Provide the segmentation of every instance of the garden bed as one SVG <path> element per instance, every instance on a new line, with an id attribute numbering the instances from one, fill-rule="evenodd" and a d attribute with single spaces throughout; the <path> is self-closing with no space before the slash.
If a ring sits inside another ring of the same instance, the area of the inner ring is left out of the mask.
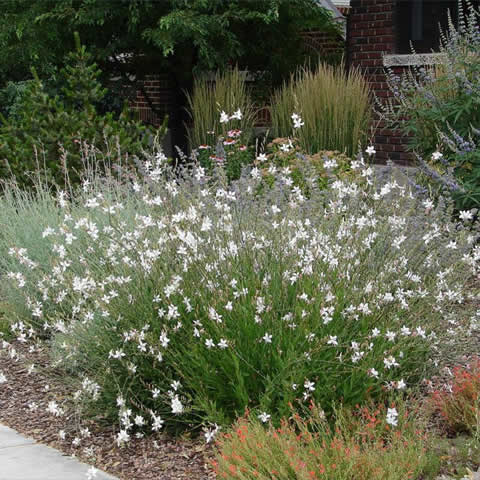
<path id="1" fill-rule="evenodd" d="M 65 454 L 75 456 L 86 462 L 123 480 L 181 479 L 202 480 L 215 477 L 210 466 L 212 452 L 202 439 L 192 440 L 187 437 L 175 439 L 162 434 L 140 439 L 136 438 L 123 447 L 118 447 L 115 443 L 115 433 L 113 428 L 90 421 L 84 421 L 76 417 L 67 400 L 72 394 L 65 385 L 65 381 L 58 378 L 58 373 L 49 366 L 48 355 L 43 347 L 32 353 L 16 341 L 15 348 L 19 355 L 17 359 L 10 358 L 5 348 L 0 348 L 0 370 L 6 373 L 7 381 L 0 385 L 0 422 L 25 435 L 59 450 Z M 53 415 L 46 410 L 50 401 L 54 401 L 66 411 L 60 416 Z M 60 437 L 59 432 L 64 431 L 66 423 L 71 430 L 66 432 L 64 441 Z M 78 447 L 71 444 L 75 437 L 82 439 Z M 81 429 L 89 428 L 90 436 L 82 436 Z M 29 374 L 29 367 L 35 364 L 35 370 Z"/>

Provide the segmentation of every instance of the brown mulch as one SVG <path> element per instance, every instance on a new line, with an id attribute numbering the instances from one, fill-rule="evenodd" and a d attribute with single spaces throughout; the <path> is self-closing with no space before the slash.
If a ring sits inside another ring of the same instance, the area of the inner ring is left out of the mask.
<path id="1" fill-rule="evenodd" d="M 7 349 L 1 348 L 2 340 L 0 336 L 0 370 L 7 378 L 6 383 L 0 383 L 0 423 L 12 428 L 26 436 L 57 449 L 68 455 L 74 455 L 82 461 L 86 462 L 123 480 L 204 480 L 216 478 L 209 467 L 212 453 L 203 440 L 174 439 L 165 435 L 150 436 L 142 439 L 134 438 L 125 446 L 119 448 L 115 442 L 115 432 L 112 427 L 106 428 L 92 422 L 80 421 L 69 408 L 67 400 L 71 395 L 66 386 L 48 366 L 48 359 L 45 351 L 41 347 L 32 353 L 23 345 L 15 342 L 14 346 L 20 357 L 14 360 L 9 357 Z M 45 410 L 52 399 L 65 409 L 65 413 L 58 418 Z M 88 427 L 92 434 L 87 438 L 81 437 L 79 427 Z M 72 441 L 76 436 L 81 438 L 81 444 L 76 447 L 72 445 Z M 60 439 L 59 430 L 67 432 L 65 440 Z M 30 374 L 27 367 L 35 363 L 35 370 Z M 33 401 L 39 406 L 33 411 L 29 406 Z"/>

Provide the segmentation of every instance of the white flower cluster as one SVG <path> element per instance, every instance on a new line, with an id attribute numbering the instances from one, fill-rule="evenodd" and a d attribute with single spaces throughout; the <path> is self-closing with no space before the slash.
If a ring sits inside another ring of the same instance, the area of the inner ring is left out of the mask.
<path id="1" fill-rule="evenodd" d="M 360 158 L 351 167 L 358 174 L 354 180 L 333 179 L 327 192 L 306 191 L 295 185 L 290 168 L 273 168 L 274 186 L 262 195 L 262 171 L 255 167 L 236 184 L 224 185 L 193 164 L 180 175 L 173 175 L 161 154 L 144 164 L 145 175 L 111 191 L 98 191 L 92 181 L 72 204 L 63 196 L 58 211 L 59 223 L 44 228 L 41 240 L 48 263 L 42 266 L 22 244 L 9 249 L 11 268 L 4 277 L 25 299 L 25 304 L 39 333 L 50 335 L 60 363 L 84 374 L 74 400 L 95 401 L 115 383 L 119 426 L 116 442 L 121 446 L 146 429 L 158 432 L 166 421 L 175 422 L 192 413 L 195 376 L 208 376 L 205 390 L 211 389 L 213 405 L 221 395 L 214 388 L 234 388 L 230 377 L 236 369 L 248 370 L 248 377 L 278 379 L 278 388 L 288 384 L 288 395 L 305 401 L 326 394 L 323 385 L 329 375 L 347 379 L 352 372 L 361 375 L 365 385 L 401 390 L 410 386 L 409 369 L 415 352 L 439 349 L 439 334 L 454 337 L 461 322 L 452 315 L 453 307 L 466 301 L 463 285 L 470 275 L 478 275 L 480 253 L 474 235 L 435 216 L 435 203 L 429 199 L 417 200 L 407 187 L 392 180 L 376 186 L 373 170 Z M 20 342 L 34 337 L 35 329 L 19 321 L 11 328 Z M 62 416 L 62 408 L 52 400 L 46 409 L 53 415 Z M 210 442 L 218 431 L 217 425 L 205 431 L 205 439 Z M 397 414 L 390 408 L 386 422 L 396 426 Z M 267 423 L 274 412 L 261 411 L 257 418 Z M 223 112 L 220 120 L 241 119 L 240 110 L 230 116 Z M 292 117 L 296 129 L 304 124 L 296 113 Z M 462 220 L 472 222 L 471 212 L 461 212 Z M 131 395 L 122 385 L 135 385 L 135 395 Z M 218 366 L 231 361 L 228 373 Z M 306 178 L 306 185 L 315 186 L 315 178 Z M 0 384 L 7 380 L 0 371 Z M 373 146 L 366 153 L 375 154 Z"/>

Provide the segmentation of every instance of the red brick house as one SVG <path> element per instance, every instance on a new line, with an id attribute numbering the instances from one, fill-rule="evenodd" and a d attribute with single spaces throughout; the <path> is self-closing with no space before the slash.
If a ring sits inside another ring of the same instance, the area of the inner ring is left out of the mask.
<path id="1" fill-rule="evenodd" d="M 384 98 L 391 96 L 386 84 L 385 67 L 392 67 L 396 73 L 400 73 L 412 65 L 429 65 L 437 63 L 441 60 L 440 54 L 433 52 L 438 51 L 440 39 L 440 24 L 445 31 L 448 20 L 448 12 L 450 10 L 453 22 L 457 20 L 458 0 L 350 0 L 350 9 L 348 17 L 347 40 L 347 52 L 349 64 L 361 68 L 377 97 Z M 376 158 L 381 161 L 391 159 L 399 163 L 408 163 L 412 157 L 406 150 L 406 138 L 380 124 L 374 138 L 377 153 Z M 479 6 L 480 0 L 475 0 L 471 2 Z M 418 55 L 412 55 L 412 46 Z"/>

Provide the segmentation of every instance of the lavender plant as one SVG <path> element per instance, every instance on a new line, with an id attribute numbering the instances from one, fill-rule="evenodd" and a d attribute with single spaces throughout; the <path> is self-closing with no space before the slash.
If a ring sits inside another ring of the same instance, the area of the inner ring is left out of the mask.
<path id="1" fill-rule="evenodd" d="M 448 30 L 441 34 L 439 65 L 427 67 L 414 67 L 401 76 L 395 74 L 392 70 L 388 70 L 388 82 L 393 99 L 384 103 L 377 102 L 379 113 L 392 126 L 400 128 L 409 138 L 411 148 L 419 157 L 421 167 L 435 186 L 442 186 L 456 199 L 457 209 L 468 209 L 478 206 L 479 199 L 478 184 L 478 165 L 480 154 L 475 132 L 480 127 L 480 14 L 468 0 L 466 10 L 462 1 L 458 2 L 458 19 L 457 26 L 449 17 Z"/>

